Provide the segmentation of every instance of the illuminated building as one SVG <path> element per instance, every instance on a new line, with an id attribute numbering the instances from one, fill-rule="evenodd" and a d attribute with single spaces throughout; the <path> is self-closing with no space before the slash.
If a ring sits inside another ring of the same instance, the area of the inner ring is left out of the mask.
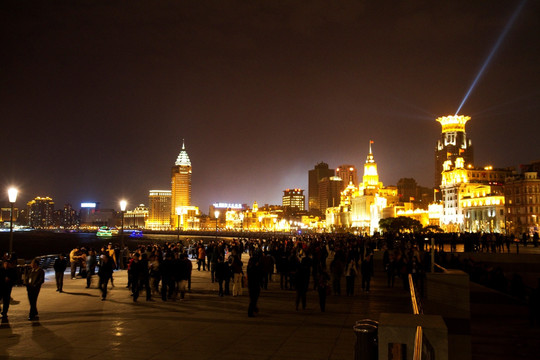
<path id="1" fill-rule="evenodd" d="M 124 228 L 131 228 L 136 229 L 145 227 L 148 219 L 149 212 L 149 208 L 143 204 L 139 205 L 132 210 L 125 211 L 124 216 Z"/>
<path id="2" fill-rule="evenodd" d="M 149 211 L 148 218 L 146 223 L 146 227 L 150 229 L 162 230 L 169 229 L 171 225 L 170 222 L 172 217 L 171 214 L 171 190 L 149 190 Z"/>
<path id="3" fill-rule="evenodd" d="M 539 231 L 540 201 L 540 180 L 539 176 L 540 171 L 539 166 L 535 168 L 534 164 L 524 167 L 521 175 L 515 175 L 506 179 L 505 190 L 506 221 L 508 233 L 511 233 L 518 237 L 524 233 L 532 234 Z M 540 162 L 535 164 L 540 165 Z"/>
<path id="4" fill-rule="evenodd" d="M 353 165 L 343 164 L 345 165 L 341 165 L 336 168 L 336 176 L 339 177 L 343 180 L 343 185 L 341 190 L 344 190 L 351 182 L 354 186 L 358 186 L 358 181 L 357 170 L 355 166 Z"/>
<path id="5" fill-rule="evenodd" d="M 313 169 L 309 171 L 308 178 L 308 207 L 309 211 L 318 210 L 322 210 L 319 203 L 320 199 L 319 194 L 319 182 L 324 178 L 329 178 L 335 175 L 334 169 L 329 169 L 328 164 L 320 162 Z"/>
<path id="6" fill-rule="evenodd" d="M 500 197 L 505 178 L 512 174 L 512 169 L 495 169 L 491 166 L 487 166 L 482 169 L 474 168 L 470 163 L 466 168 L 464 158 L 457 157 L 454 164 L 450 159 L 443 164 L 442 180 L 440 185 L 443 203 L 443 214 L 441 218 L 441 227 L 448 232 L 470 231 L 466 229 L 491 229 L 488 231 L 503 231 L 504 226 L 500 224 L 501 219 L 500 208 L 505 202 Z M 468 201 L 474 197 L 479 198 L 479 194 L 485 199 Z"/>
<path id="7" fill-rule="evenodd" d="M 495 232 L 500 233 L 504 233 L 505 229 L 505 215 L 504 206 L 505 200 L 502 188 L 494 186 L 479 184 L 471 184 L 464 188 L 459 197 L 459 206 L 463 215 L 463 231 L 470 232 L 486 232 L 490 233 Z"/>
<path id="8" fill-rule="evenodd" d="M 66 228 L 74 227 L 78 225 L 79 223 L 79 217 L 77 211 L 73 208 L 71 204 L 65 204 L 62 210 L 59 210 L 60 214 L 59 213 L 60 217 L 58 224 L 63 227 Z"/>
<path id="9" fill-rule="evenodd" d="M 54 209 L 54 201 L 49 197 L 37 197 L 27 203 L 28 213 L 28 226 L 36 228 L 46 228 L 50 227 L 54 225 L 53 219 Z"/>
<path id="10" fill-rule="evenodd" d="M 436 121 L 440 123 L 442 127 L 441 136 L 437 143 L 435 151 L 435 187 L 438 188 L 441 184 L 442 178 L 443 164 L 449 159 L 453 164 L 458 157 L 462 158 L 466 167 L 474 162 L 473 153 L 472 141 L 468 139 L 465 130 L 466 123 L 471 119 L 469 116 L 458 115 L 438 117 Z"/>
<path id="11" fill-rule="evenodd" d="M 340 204 L 341 196 L 341 192 L 343 181 L 341 178 L 335 176 L 323 178 L 319 182 L 318 188 L 319 194 L 319 209 L 324 215 L 326 208 L 338 206 Z"/>
<path id="12" fill-rule="evenodd" d="M 305 211 L 305 197 L 303 194 L 304 190 L 298 189 L 285 189 L 282 198 L 282 206 L 287 209 L 290 209 L 298 211 Z"/>
<path id="13" fill-rule="evenodd" d="M 241 229 L 243 220 L 241 216 L 247 208 L 247 204 L 233 203 L 220 202 L 216 202 L 209 207 L 209 211 L 210 217 L 214 217 L 214 213 L 215 215 L 217 210 L 219 213 L 218 224 L 225 224 L 221 226 L 229 229 Z M 256 201 L 255 204 L 256 207 Z"/>
<path id="14" fill-rule="evenodd" d="M 373 141 L 369 142 L 369 151 L 364 166 L 364 172 L 361 183 L 356 187 L 348 186 L 342 194 L 342 207 L 339 221 L 343 225 L 347 224 L 351 227 L 357 228 L 362 232 L 372 234 L 378 230 L 379 221 L 382 217 L 383 209 L 398 202 L 397 187 L 384 187 L 382 182 L 379 181 L 377 165 L 373 154 L 372 147 Z"/>
<path id="15" fill-rule="evenodd" d="M 171 174 L 171 191 L 170 222 L 172 227 L 176 228 L 180 224 L 177 224 L 178 220 L 176 212 L 178 207 L 191 206 L 191 184 L 192 168 L 190 160 L 185 148 L 184 142 L 182 145 L 182 149 L 178 156 L 174 166 L 172 167 Z"/>
<path id="16" fill-rule="evenodd" d="M 4 203 L 3 203 L 0 209 L 1 217 L 0 221 L 1 220 L 3 224 L 9 226 L 9 222 L 11 221 L 11 207 L 10 203 L 6 202 Z M 13 218 L 14 222 L 18 219 L 18 215 L 19 211 L 18 208 L 14 207 L 13 212 Z"/>

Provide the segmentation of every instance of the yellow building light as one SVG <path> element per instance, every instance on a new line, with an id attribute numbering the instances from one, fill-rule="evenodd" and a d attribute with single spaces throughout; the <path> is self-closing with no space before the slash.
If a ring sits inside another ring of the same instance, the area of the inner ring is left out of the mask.
<path id="1" fill-rule="evenodd" d="M 448 115 L 450 116 L 445 116 L 435 119 L 441 124 L 443 133 L 452 132 L 465 132 L 465 126 L 466 122 L 472 118 L 470 116 L 456 115 Z"/>

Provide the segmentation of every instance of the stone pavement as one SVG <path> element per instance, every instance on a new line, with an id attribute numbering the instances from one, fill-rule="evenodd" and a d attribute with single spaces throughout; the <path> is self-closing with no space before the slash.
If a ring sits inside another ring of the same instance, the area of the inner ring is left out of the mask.
<path id="1" fill-rule="evenodd" d="M 146 302 L 144 295 L 134 304 L 126 287 L 126 271 L 114 272 L 115 286 L 109 293 L 106 301 L 101 301 L 96 276 L 92 288 L 86 289 L 84 279 L 71 280 L 66 272 L 63 293 L 56 293 L 53 272 L 48 272 L 38 300 L 39 321 L 31 322 L 27 320 L 29 307 L 24 286 L 13 289 L 13 298 L 20 303 L 9 308 L 9 323 L 0 327 L 0 359 L 174 359 L 178 358 L 199 359 L 353 359 L 355 338 L 352 328 L 357 320 L 367 318 L 378 320 L 380 312 L 398 312 L 411 313 L 409 294 L 397 282 L 394 289 L 386 288 L 386 275 L 379 271 L 381 264 L 376 262 L 376 273 L 370 293 L 362 293 L 358 278 L 354 297 L 330 296 L 327 301 L 327 312 L 320 313 L 316 291 L 309 291 L 307 310 L 295 311 L 295 291 L 280 290 L 277 274 L 267 290 L 262 290 L 259 302 L 260 313 L 254 318 L 247 318 L 248 298 L 246 288 L 242 297 L 217 297 L 217 284 L 211 284 L 209 272 L 193 270 L 192 291 L 184 301 L 163 302 L 157 297 L 154 302 Z M 341 291 L 345 292 L 344 280 Z"/>

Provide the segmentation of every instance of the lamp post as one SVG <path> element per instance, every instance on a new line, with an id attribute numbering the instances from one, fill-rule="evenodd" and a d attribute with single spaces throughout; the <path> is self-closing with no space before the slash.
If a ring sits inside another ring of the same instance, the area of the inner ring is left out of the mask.
<path id="1" fill-rule="evenodd" d="M 120 201 L 121 217 L 121 232 L 120 236 L 121 242 L 121 248 L 123 252 L 124 246 L 124 214 L 126 209 L 127 203 L 127 201 L 126 200 L 122 200 Z"/>
<path id="2" fill-rule="evenodd" d="M 220 211 L 219 210 L 215 210 L 214 215 L 215 215 L 216 223 L 216 234 L 215 236 L 217 240 L 218 223 L 218 219 L 220 214 Z"/>
<path id="3" fill-rule="evenodd" d="M 273 218 L 273 232 L 275 236 L 276 230 L 276 225 L 277 219 L 275 218 Z"/>
<path id="4" fill-rule="evenodd" d="M 177 242 L 181 241 L 180 240 L 180 217 L 182 212 L 182 208 L 180 206 L 176 208 L 177 220 Z"/>
<path id="5" fill-rule="evenodd" d="M 16 201 L 18 191 L 17 189 L 12 187 L 8 189 L 8 194 L 10 205 L 10 236 L 9 247 L 9 251 L 10 257 L 13 250 L 13 220 L 14 204 Z"/>

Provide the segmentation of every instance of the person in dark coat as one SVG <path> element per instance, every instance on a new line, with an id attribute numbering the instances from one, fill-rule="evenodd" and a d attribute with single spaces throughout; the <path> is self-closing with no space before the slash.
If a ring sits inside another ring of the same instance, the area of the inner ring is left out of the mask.
<path id="1" fill-rule="evenodd" d="M 161 262 L 160 267 L 160 272 L 162 277 L 162 281 L 161 296 L 163 301 L 167 301 L 167 298 L 172 299 L 175 288 L 174 268 L 174 264 L 171 252 L 166 252 L 165 259 Z"/>
<path id="2" fill-rule="evenodd" d="M 228 283 L 231 275 L 230 272 L 228 264 L 224 262 L 224 260 L 222 256 L 218 256 L 218 261 L 216 265 L 215 272 L 215 278 L 217 281 L 219 285 L 218 296 L 222 297 L 223 295 L 224 297 L 224 288 L 223 286 L 224 282 Z"/>
<path id="3" fill-rule="evenodd" d="M 113 261 L 111 261 L 109 256 L 106 252 L 105 254 L 101 255 L 101 263 L 99 267 L 98 273 L 99 281 L 99 288 L 102 294 L 102 301 L 106 300 L 108 283 L 112 277 L 113 273 Z"/>
<path id="4" fill-rule="evenodd" d="M 28 320 L 32 321 L 39 319 L 38 314 L 37 305 L 37 301 L 41 286 L 44 282 L 45 276 L 44 270 L 40 267 L 37 259 L 33 259 L 31 263 L 31 271 L 27 274 L 26 285 L 29 303 L 30 303 L 30 308 Z"/>
<path id="5" fill-rule="evenodd" d="M 257 305 L 260 294 L 261 289 L 263 272 L 259 255 L 254 255 L 256 256 L 252 256 L 248 262 L 247 269 L 248 285 L 248 289 L 250 301 L 248 309 L 248 317 L 254 317 L 254 314 L 259 312 Z"/>
<path id="6" fill-rule="evenodd" d="M 306 308 L 306 301 L 309 284 L 311 265 L 311 258 L 307 257 L 302 257 L 302 259 L 297 267 L 297 270 L 295 274 L 295 278 L 296 302 L 295 300 L 296 309 L 297 311 L 301 301 L 302 305 L 302 309 L 305 310 Z"/>
<path id="7" fill-rule="evenodd" d="M 61 292 L 63 292 L 63 285 L 64 273 L 67 267 L 67 261 L 65 257 L 65 254 L 60 254 L 58 258 L 56 258 L 53 267 L 55 272 L 55 276 L 56 284 L 57 288 L 56 291 Z"/>
<path id="8" fill-rule="evenodd" d="M 368 292 L 370 291 L 370 284 L 371 278 L 373 274 L 373 268 L 372 255 L 370 254 L 363 260 L 361 264 L 362 286 L 362 290 Z"/>
<path id="9" fill-rule="evenodd" d="M 142 270 L 140 261 L 140 257 L 139 253 L 134 253 L 132 258 L 133 260 L 130 266 L 129 275 L 131 279 L 131 283 L 132 297 L 134 302 L 136 302 L 139 296 L 140 285 L 141 281 L 141 276 Z"/>
<path id="10" fill-rule="evenodd" d="M 319 275 L 318 278 L 318 284 L 317 289 L 319 297 L 319 303 L 321 311 L 321 312 L 325 312 L 326 304 L 326 298 L 328 294 L 331 290 L 330 289 L 330 277 L 328 273 L 324 269 L 320 269 Z"/>
<path id="11" fill-rule="evenodd" d="M 6 321 L 8 317 L 8 312 L 10 304 L 11 296 L 12 289 L 16 282 L 18 277 L 16 267 L 16 259 L 12 254 L 11 258 L 5 259 L 0 269 L 0 296 L 3 300 L 2 315 L 2 321 Z"/>

